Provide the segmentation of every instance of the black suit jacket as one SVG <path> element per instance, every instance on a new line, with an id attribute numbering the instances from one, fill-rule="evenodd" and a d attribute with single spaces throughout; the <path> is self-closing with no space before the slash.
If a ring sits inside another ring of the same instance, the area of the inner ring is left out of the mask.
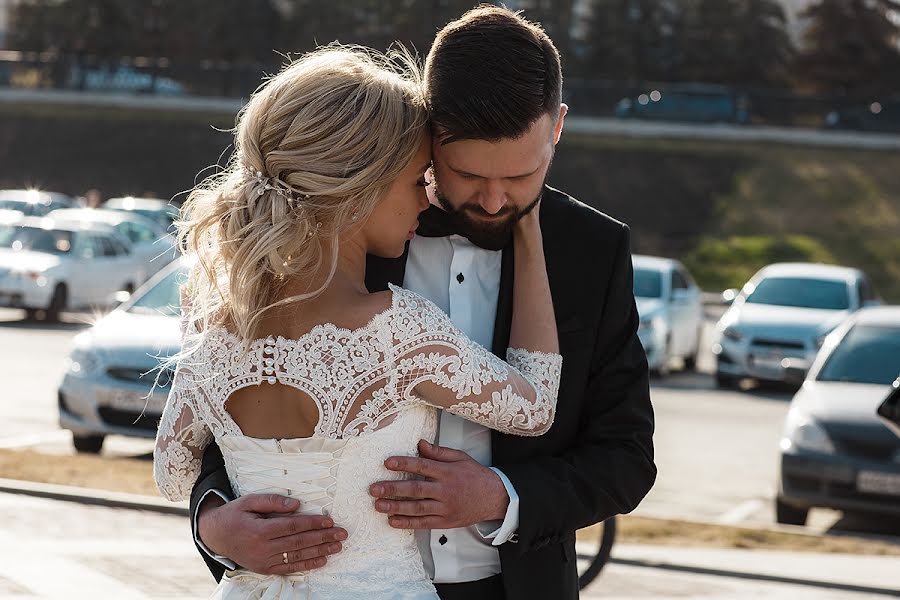
<path id="1" fill-rule="evenodd" d="M 492 463 L 507 475 L 520 498 L 518 540 L 499 546 L 506 598 L 525 599 L 578 598 L 575 552 L 575 530 L 633 510 L 651 488 L 656 476 L 652 440 L 654 424 L 645 354 L 637 336 L 639 317 L 634 303 L 629 231 L 627 226 L 575 200 L 561 192 L 547 186 L 541 205 L 541 223 L 549 281 L 556 315 L 563 366 L 555 421 L 549 432 L 540 437 L 521 437 L 492 432 Z M 511 245 L 503 253 L 500 289 L 492 351 L 504 358 L 511 329 L 513 257 Z M 200 499 L 210 488 L 231 493 L 220 451 L 214 443 L 205 452 L 201 474 L 191 496 L 192 516 Z M 386 289 L 389 282 L 402 286 L 406 256 L 399 259 L 369 258 L 366 283 L 371 292 Z M 223 567 L 201 552 L 215 578 L 221 578 Z"/>

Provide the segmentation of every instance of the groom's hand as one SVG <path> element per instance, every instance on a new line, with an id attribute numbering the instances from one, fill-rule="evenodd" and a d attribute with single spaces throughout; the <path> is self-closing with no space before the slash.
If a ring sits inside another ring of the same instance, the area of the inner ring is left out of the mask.
<path id="1" fill-rule="evenodd" d="M 254 572 L 267 575 L 284 575 L 324 567 L 327 556 L 342 551 L 341 541 L 347 538 L 347 531 L 335 527 L 331 518 L 323 516 L 312 516 L 292 514 L 301 506 L 298 500 L 272 494 L 255 494 L 240 497 L 226 504 L 219 496 L 210 495 L 199 508 L 197 520 L 198 536 L 213 553 L 225 557 Z M 288 553 L 286 563 L 283 553 Z"/>
<path id="2" fill-rule="evenodd" d="M 495 472 L 479 463 L 464 452 L 431 444 L 421 439 L 418 445 L 420 457 L 397 456 L 388 458 L 384 464 L 389 470 L 405 472 L 426 478 L 425 480 L 381 481 L 370 485 L 370 494 L 376 498 L 375 507 L 377 511 L 389 515 L 389 522 L 392 527 L 403 529 L 447 529 L 469 526 L 483 521 L 503 520 L 510 500 L 501 479 Z"/>

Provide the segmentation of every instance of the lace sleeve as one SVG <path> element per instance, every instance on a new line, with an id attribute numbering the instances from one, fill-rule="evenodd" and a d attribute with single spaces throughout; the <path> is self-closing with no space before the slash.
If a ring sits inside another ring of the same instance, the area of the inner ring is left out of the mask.
<path id="1" fill-rule="evenodd" d="M 180 501 L 188 498 L 199 473 L 204 449 L 209 443 L 212 436 L 210 430 L 198 415 L 197 408 L 200 404 L 200 389 L 191 370 L 180 363 L 174 377 L 171 390 L 160 421 L 154 452 L 154 479 L 161 494 L 170 501 Z"/>
<path id="2" fill-rule="evenodd" d="M 397 393 L 405 400 L 420 400 L 504 433 L 531 436 L 541 435 L 549 429 L 554 419 L 562 360 L 561 355 L 536 352 L 520 349 L 507 349 L 507 363 L 466 337 L 436 305 L 424 298 L 401 288 L 393 287 L 395 308 L 390 320 L 394 359 L 397 375 Z"/>

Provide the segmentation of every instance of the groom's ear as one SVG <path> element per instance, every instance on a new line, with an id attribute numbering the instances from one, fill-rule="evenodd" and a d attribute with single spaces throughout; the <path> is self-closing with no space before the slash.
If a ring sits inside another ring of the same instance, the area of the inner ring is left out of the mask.
<path id="1" fill-rule="evenodd" d="M 559 142 L 563 128 L 564 122 L 565 117 L 568 111 L 568 106 L 564 103 L 560 104 L 560 109 L 558 119 L 555 126 L 554 133 L 553 143 L 555 146 Z"/>

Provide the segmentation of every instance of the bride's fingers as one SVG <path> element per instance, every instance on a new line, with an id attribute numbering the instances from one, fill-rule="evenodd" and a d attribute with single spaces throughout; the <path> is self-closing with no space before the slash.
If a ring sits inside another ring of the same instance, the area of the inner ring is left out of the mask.
<path id="1" fill-rule="evenodd" d="M 442 515 L 444 506 L 441 502 L 430 500 L 398 501 L 396 500 L 380 500 L 375 501 L 375 507 L 378 512 L 384 513 L 392 515 L 407 516 Z"/>

